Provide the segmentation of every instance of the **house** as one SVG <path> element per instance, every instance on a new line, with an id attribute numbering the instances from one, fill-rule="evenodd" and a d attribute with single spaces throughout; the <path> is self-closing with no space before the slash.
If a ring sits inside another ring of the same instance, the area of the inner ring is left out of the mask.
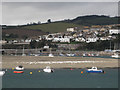
<path id="1" fill-rule="evenodd" d="M 110 29 L 109 32 L 109 34 L 120 34 L 120 30 L 118 29 Z"/>
<path id="2" fill-rule="evenodd" d="M 70 38 L 61 38 L 57 37 L 53 39 L 52 42 L 66 42 L 70 43 Z"/>
<path id="3" fill-rule="evenodd" d="M 67 31 L 70 32 L 74 32 L 76 30 L 73 28 L 67 28 Z"/>
<path id="4" fill-rule="evenodd" d="M 99 40 L 99 38 L 97 37 L 88 37 L 90 38 L 86 38 L 86 43 L 94 42 L 98 42 L 96 41 Z"/>
<path id="5" fill-rule="evenodd" d="M 45 49 L 49 49 L 49 46 L 44 46 L 43 48 Z"/>

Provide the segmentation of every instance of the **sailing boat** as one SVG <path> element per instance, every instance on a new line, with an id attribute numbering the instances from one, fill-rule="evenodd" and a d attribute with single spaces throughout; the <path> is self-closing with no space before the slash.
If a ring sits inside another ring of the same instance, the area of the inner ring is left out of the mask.
<path id="1" fill-rule="evenodd" d="M 51 49 L 50 47 L 50 52 L 48 56 L 50 57 L 54 57 L 55 56 L 51 53 Z"/>

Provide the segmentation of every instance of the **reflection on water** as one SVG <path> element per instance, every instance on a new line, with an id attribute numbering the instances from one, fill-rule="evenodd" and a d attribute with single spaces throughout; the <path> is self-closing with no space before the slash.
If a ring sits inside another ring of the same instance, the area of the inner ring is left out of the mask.
<path id="1" fill-rule="evenodd" d="M 117 88 L 118 86 L 118 70 L 116 69 L 104 69 L 106 73 L 105 74 L 101 73 L 102 74 L 98 73 L 94 74 L 86 73 L 84 69 L 72 69 L 74 70 L 66 69 L 55 69 L 55 72 L 53 73 L 46 73 L 41 70 L 40 71 L 35 69 L 36 70 L 24 70 L 26 71 L 22 74 L 14 74 L 12 70 L 8 70 L 4 76 L 3 77 L 3 88 Z M 32 75 L 30 75 L 30 72 L 32 72 Z M 80 72 L 83 71 L 83 73 Z"/>

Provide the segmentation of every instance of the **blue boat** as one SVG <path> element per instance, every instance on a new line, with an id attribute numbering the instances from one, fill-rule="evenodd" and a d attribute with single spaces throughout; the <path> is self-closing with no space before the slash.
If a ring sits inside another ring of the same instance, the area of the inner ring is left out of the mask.
<path id="1" fill-rule="evenodd" d="M 85 70 L 89 73 L 104 73 L 104 71 L 102 69 L 98 70 L 97 67 L 93 67 L 90 69 Z"/>

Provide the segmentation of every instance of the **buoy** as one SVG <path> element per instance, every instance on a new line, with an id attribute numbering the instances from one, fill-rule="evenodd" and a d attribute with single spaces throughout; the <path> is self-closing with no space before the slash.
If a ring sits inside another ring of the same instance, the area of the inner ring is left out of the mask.
<path id="1" fill-rule="evenodd" d="M 41 70 L 37 71 L 40 72 L 40 71 Z"/>
<path id="2" fill-rule="evenodd" d="M 14 68 L 11 69 L 14 70 Z"/>
<path id="3" fill-rule="evenodd" d="M 83 71 L 80 72 L 83 73 Z"/>
<path id="4" fill-rule="evenodd" d="M 29 73 L 32 74 L 32 72 Z"/>

